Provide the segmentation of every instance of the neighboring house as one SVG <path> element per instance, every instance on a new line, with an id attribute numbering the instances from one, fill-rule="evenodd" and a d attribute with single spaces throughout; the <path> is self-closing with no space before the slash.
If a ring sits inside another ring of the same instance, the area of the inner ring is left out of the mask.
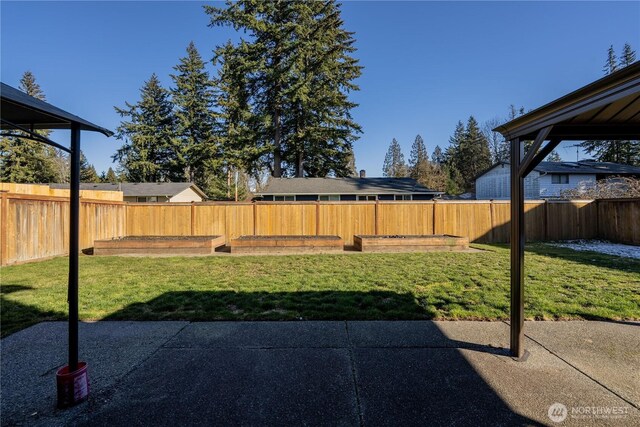
<path id="1" fill-rule="evenodd" d="M 192 183 L 185 182 L 181 183 L 173 182 L 161 182 L 157 183 L 119 183 L 115 184 L 105 183 L 80 183 L 80 190 L 119 191 L 123 191 L 123 200 L 127 202 L 202 202 L 206 197 L 205 193 Z M 50 184 L 50 188 L 69 188 L 69 184 Z"/>
<path id="2" fill-rule="evenodd" d="M 640 178 L 640 167 L 607 162 L 585 161 L 577 162 L 541 162 L 524 180 L 525 199 L 555 198 L 560 197 L 563 190 L 588 188 L 594 185 L 597 180 L 618 176 Z M 477 177 L 475 182 L 477 199 L 510 199 L 510 168 L 509 163 L 501 162 L 493 166 L 488 170 Z"/>
<path id="3" fill-rule="evenodd" d="M 273 178 L 264 190 L 256 194 L 258 200 L 271 201 L 364 201 L 387 200 L 430 200 L 443 194 L 442 192 L 431 190 L 419 184 L 413 178 L 350 178 Z"/>

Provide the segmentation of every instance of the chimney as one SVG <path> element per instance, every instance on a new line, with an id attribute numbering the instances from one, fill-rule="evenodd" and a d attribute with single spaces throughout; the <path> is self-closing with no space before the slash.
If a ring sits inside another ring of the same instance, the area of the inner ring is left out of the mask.
<path id="1" fill-rule="evenodd" d="M 363 170 L 360 170 L 359 174 L 360 178 L 366 178 L 366 170 L 362 169 Z"/>

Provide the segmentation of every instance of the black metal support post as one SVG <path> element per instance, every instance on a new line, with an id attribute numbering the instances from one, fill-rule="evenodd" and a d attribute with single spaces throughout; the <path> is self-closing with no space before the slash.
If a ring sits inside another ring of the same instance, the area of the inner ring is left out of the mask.
<path id="1" fill-rule="evenodd" d="M 524 278 L 523 274 L 525 237 L 524 222 L 524 178 L 520 173 L 521 164 L 524 154 L 524 146 L 521 140 L 517 138 L 510 143 L 511 151 L 511 229 L 510 241 L 511 247 L 511 288 L 510 311 L 510 350 L 512 356 L 520 358 L 524 355 Z"/>
<path id="2" fill-rule="evenodd" d="M 79 245 L 80 171 L 80 126 L 74 123 L 71 128 L 70 161 L 70 197 L 69 262 L 68 293 L 69 315 L 69 338 L 68 342 L 69 346 L 69 372 L 75 372 L 78 368 L 78 328 L 79 324 L 78 303 L 78 267 Z"/>

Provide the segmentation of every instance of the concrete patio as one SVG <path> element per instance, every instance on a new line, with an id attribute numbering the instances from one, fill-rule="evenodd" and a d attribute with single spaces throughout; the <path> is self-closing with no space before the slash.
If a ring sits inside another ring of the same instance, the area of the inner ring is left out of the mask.
<path id="1" fill-rule="evenodd" d="M 81 323 L 80 334 L 80 358 L 89 362 L 91 400 L 69 410 L 55 410 L 55 373 L 66 357 L 66 323 L 44 322 L 2 339 L 1 390 L 2 425 L 150 425 L 449 425 L 640 425 L 640 322 L 526 322 L 528 358 L 519 362 L 508 356 L 509 326 L 502 322 L 361 321 L 297 322 L 121 322 Z M 566 420 L 556 424 L 547 413 L 554 402 L 567 406 Z"/>

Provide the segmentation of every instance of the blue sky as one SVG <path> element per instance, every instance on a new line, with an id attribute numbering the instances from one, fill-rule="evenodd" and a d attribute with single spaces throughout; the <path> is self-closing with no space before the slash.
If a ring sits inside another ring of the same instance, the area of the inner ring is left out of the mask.
<path id="1" fill-rule="evenodd" d="M 473 114 L 480 123 L 497 116 L 505 118 L 509 104 L 533 109 L 601 77 L 607 48 L 612 44 L 618 53 L 626 41 L 640 52 L 640 2 L 358 2 L 344 2 L 342 9 L 346 29 L 355 32 L 357 55 L 364 68 L 359 84 L 362 89 L 351 98 L 360 105 L 353 114 L 365 131 L 355 146 L 357 168 L 367 170 L 368 176 L 380 176 L 385 152 L 392 138 L 398 139 L 407 158 L 416 133 L 422 135 L 430 153 L 436 145 L 446 146 L 458 120 L 464 121 Z M 120 119 L 112 107 L 137 102 L 142 83 L 155 71 L 167 87 L 171 84 L 169 75 L 192 39 L 205 58 L 211 58 L 213 47 L 237 36 L 231 29 L 206 27 L 209 19 L 198 2 L 13 2 L 2 0 L 1 5 L 1 79 L 5 83 L 16 87 L 23 72 L 29 70 L 33 72 L 50 102 L 104 127 L 115 129 Z M 118 140 L 86 132 L 83 136 L 83 151 L 100 172 L 112 165 L 111 156 L 122 143 Z M 559 151 L 564 160 L 575 160 L 575 149 L 563 145 Z M 53 137 L 66 144 L 67 134 L 57 131 Z"/>

